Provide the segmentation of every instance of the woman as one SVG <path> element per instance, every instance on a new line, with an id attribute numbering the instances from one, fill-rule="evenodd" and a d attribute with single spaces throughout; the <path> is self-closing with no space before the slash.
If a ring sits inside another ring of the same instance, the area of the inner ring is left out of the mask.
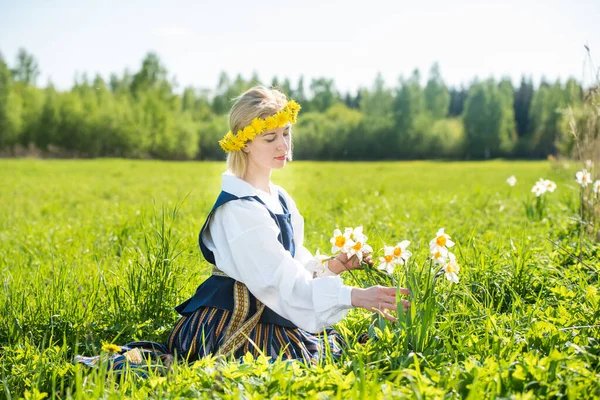
<path id="1" fill-rule="evenodd" d="M 199 235 L 200 248 L 207 261 L 214 265 L 211 277 L 198 288 L 195 295 L 175 308 L 182 316 L 171 333 L 166 346 L 143 342 L 129 343 L 114 360 L 126 360 L 135 363 L 141 350 L 153 347 L 154 353 L 175 354 L 191 361 L 210 354 L 234 355 L 237 359 L 249 351 L 255 355 L 262 353 L 274 358 L 314 360 L 321 356 L 326 339 L 334 356 L 340 353 L 339 336 L 330 326 L 343 319 L 349 309 L 355 307 L 379 311 L 388 319 L 395 319 L 385 310 L 396 309 L 396 288 L 374 287 L 363 289 L 344 285 L 339 275 L 343 270 L 357 268 L 360 264 L 355 256 L 349 259 L 344 254 L 326 263 L 325 268 L 314 268 L 322 263 L 303 246 L 304 222 L 292 198 L 280 187 L 271 182 L 271 171 L 284 167 L 292 157 L 291 125 L 295 123 L 300 106 L 277 90 L 256 86 L 238 97 L 230 112 L 230 131 L 219 143 L 227 153 L 227 172 L 222 175 L 222 190 Z M 89 359 L 80 357 L 79 361 L 89 364 Z"/>

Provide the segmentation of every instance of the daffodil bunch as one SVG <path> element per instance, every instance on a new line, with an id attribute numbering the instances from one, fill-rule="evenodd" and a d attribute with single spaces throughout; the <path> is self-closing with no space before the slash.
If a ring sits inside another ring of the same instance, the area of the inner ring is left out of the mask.
<path id="1" fill-rule="evenodd" d="M 340 229 L 335 229 L 333 235 L 330 241 L 332 248 L 331 252 L 335 255 L 340 253 L 344 253 L 348 254 L 348 258 L 355 256 L 362 262 L 364 253 L 372 253 L 372 248 L 366 243 L 368 238 L 367 236 L 363 234 L 363 227 L 361 226 L 355 228 L 345 228 L 343 234 Z"/>
<path id="2" fill-rule="evenodd" d="M 430 251 L 432 260 L 441 267 L 436 275 L 437 276 L 445 273 L 446 279 L 454 283 L 459 283 L 459 279 L 458 274 L 460 270 L 459 264 L 457 263 L 455 255 L 447 249 L 453 247 L 455 243 L 451 240 L 449 235 L 444 232 L 444 228 L 442 228 L 437 231 L 435 238 L 430 241 Z"/>
<path id="3" fill-rule="evenodd" d="M 340 256 L 341 254 L 345 254 L 347 260 L 351 260 L 355 256 L 363 269 L 367 272 L 368 284 L 382 284 L 386 285 L 390 283 L 389 278 L 382 277 L 373 274 L 372 261 L 370 256 L 373 251 L 372 247 L 367 244 L 368 237 L 364 234 L 362 225 L 355 228 L 346 227 L 343 232 L 339 229 L 335 229 L 330 240 L 332 256 L 321 256 L 325 263 L 334 258 L 341 261 L 359 286 L 362 282 L 356 278 L 351 267 L 343 263 Z M 397 262 L 397 258 L 401 256 L 402 249 L 395 250 L 393 246 L 391 252 L 396 253 L 398 257 L 392 256 L 390 259 L 389 268 L 385 270 L 391 275 L 393 272 L 393 267 Z M 407 257 L 406 252 L 402 257 Z"/>
<path id="4" fill-rule="evenodd" d="M 448 300 L 452 294 L 453 290 L 440 293 L 437 289 L 439 279 L 443 276 L 452 284 L 458 284 L 460 268 L 455 255 L 448 250 L 456 245 L 444 228 L 439 228 L 436 233 L 435 237 L 429 241 L 429 254 L 428 261 L 419 266 L 416 262 L 407 263 L 403 269 L 403 282 L 410 292 L 410 307 L 406 312 L 399 306 L 397 310 L 398 326 L 397 337 L 403 341 L 406 349 L 417 352 L 423 352 L 430 346 L 435 337 L 435 327 L 437 316 L 440 311 L 441 303 Z"/>

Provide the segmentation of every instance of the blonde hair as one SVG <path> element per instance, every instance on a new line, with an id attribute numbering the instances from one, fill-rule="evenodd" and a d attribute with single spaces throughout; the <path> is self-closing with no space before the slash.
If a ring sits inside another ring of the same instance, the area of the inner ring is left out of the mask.
<path id="1" fill-rule="evenodd" d="M 288 98 L 280 91 L 274 88 L 270 88 L 260 85 L 251 88 L 236 98 L 229 114 L 229 124 L 231 132 L 236 132 L 249 124 L 256 118 L 265 118 L 274 115 L 285 107 Z M 227 170 L 239 178 L 243 178 L 247 168 L 248 162 L 248 157 L 247 153 L 243 151 L 232 151 L 227 154 Z M 291 142 L 288 157 L 288 161 L 292 159 Z"/>

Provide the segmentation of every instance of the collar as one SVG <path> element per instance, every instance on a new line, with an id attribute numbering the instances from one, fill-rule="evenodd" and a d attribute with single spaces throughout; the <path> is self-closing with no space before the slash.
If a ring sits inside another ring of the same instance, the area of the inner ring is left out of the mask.
<path id="1" fill-rule="evenodd" d="M 238 197 L 268 195 L 268 194 L 256 188 L 247 182 L 237 177 L 230 172 L 226 172 L 222 174 L 222 190 L 226 192 L 230 193 Z M 274 196 L 278 196 L 279 192 L 277 188 L 273 183 L 269 182 L 271 193 Z"/>

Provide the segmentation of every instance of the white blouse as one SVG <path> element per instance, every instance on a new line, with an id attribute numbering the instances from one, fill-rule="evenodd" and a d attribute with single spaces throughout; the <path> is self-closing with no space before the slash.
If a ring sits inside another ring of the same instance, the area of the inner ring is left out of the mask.
<path id="1" fill-rule="evenodd" d="M 224 173 L 222 177 L 222 190 L 240 197 L 245 196 L 259 196 L 273 213 L 279 214 L 283 212 L 278 197 L 278 190 L 284 195 L 291 217 L 294 231 L 295 253 L 294 258 L 277 239 L 280 232 L 277 225 L 263 205 L 255 201 L 231 201 L 219 207 L 214 213 L 202 237 L 206 247 L 214 253 L 216 265 L 230 277 L 244 283 L 252 294 L 268 307 L 300 328 L 313 333 L 319 332 L 344 318 L 348 310 L 353 307 L 351 303 L 351 293 L 352 287 L 344 285 L 340 277 L 328 271 L 313 278 L 315 258 L 304 246 L 304 221 L 291 197 L 282 188 L 270 183 L 270 194 L 258 189 L 229 173 Z"/>

